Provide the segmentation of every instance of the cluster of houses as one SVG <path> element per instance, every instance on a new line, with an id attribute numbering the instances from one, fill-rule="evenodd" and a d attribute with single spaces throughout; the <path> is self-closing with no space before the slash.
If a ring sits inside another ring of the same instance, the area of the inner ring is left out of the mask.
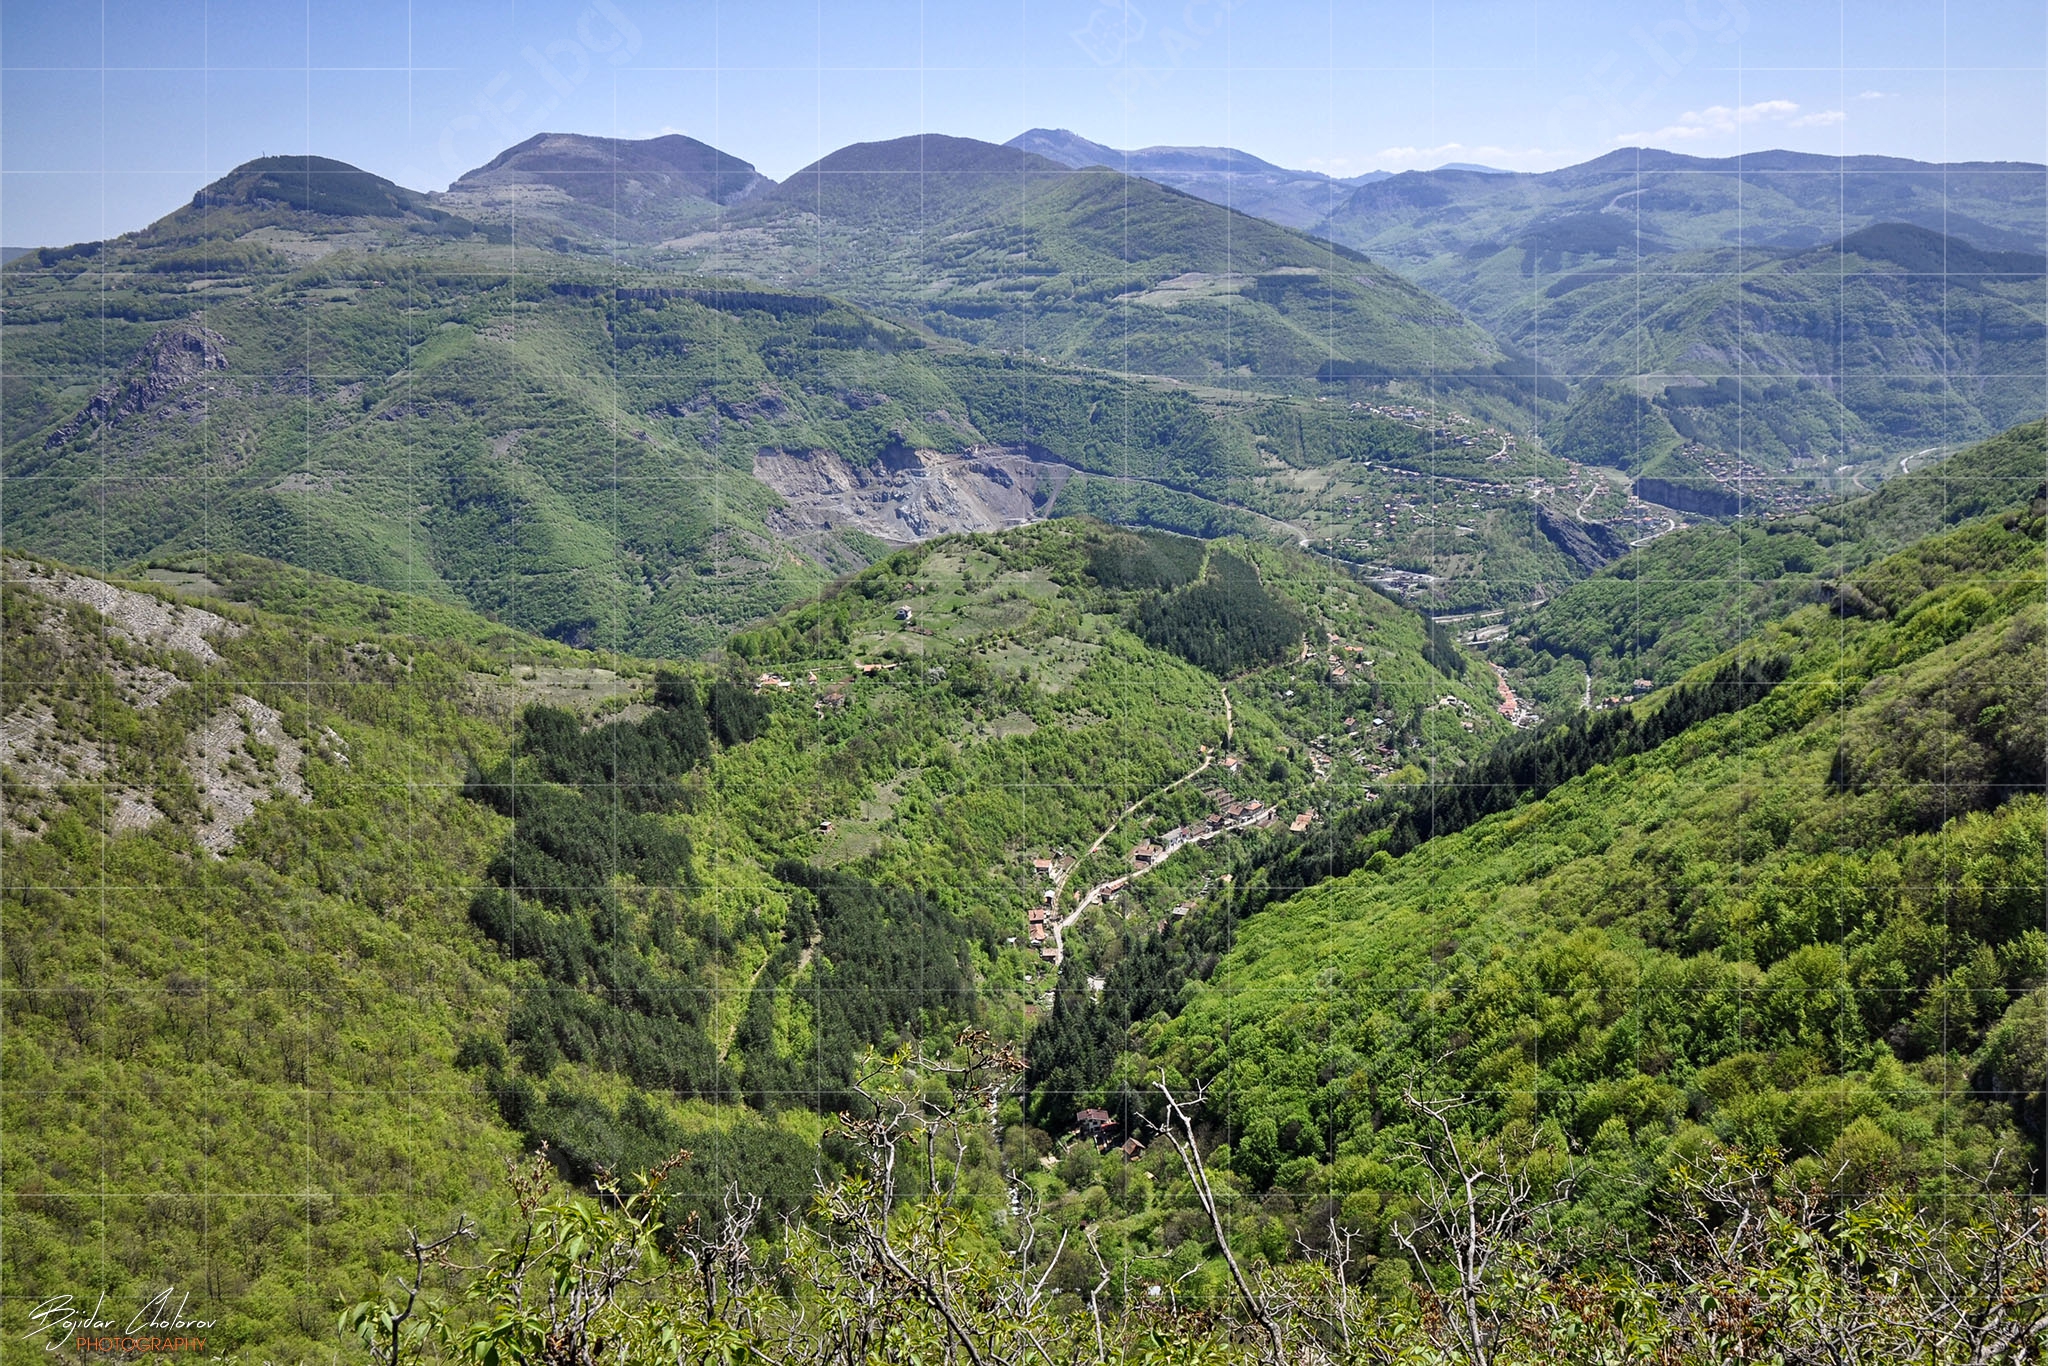
<path id="1" fill-rule="evenodd" d="M 1380 777 L 1392 771 L 1399 757 L 1385 737 L 1391 733 L 1385 717 L 1369 717 L 1369 727 L 1361 729 L 1361 723 L 1355 715 L 1343 718 L 1344 735 L 1340 736 L 1317 735 L 1310 759 L 1317 764 L 1318 777 L 1324 776 L 1321 747 L 1326 745 L 1353 744 L 1359 746 L 1348 751 L 1348 759 L 1366 769 L 1369 777 Z"/>
<path id="2" fill-rule="evenodd" d="M 1238 800 L 1221 786 L 1207 789 L 1203 794 L 1217 807 L 1211 815 L 1140 842 L 1131 852 L 1132 872 L 1102 884 L 1089 894 L 1111 901 L 1129 885 L 1131 879 L 1158 865 L 1183 845 L 1207 841 L 1235 831 L 1264 827 L 1274 823 L 1279 811 L 1258 798 Z M 1053 933 L 1060 882 L 1073 866 L 1073 859 L 1037 857 L 1032 862 L 1033 872 L 1048 882 L 1028 912 L 1029 941 L 1046 962 L 1057 962 L 1059 955 Z M 1313 808 L 1295 815 L 1288 828 L 1296 834 L 1305 831 L 1319 816 Z M 1174 917 L 1184 917 L 1192 907 L 1184 903 L 1172 911 Z M 1157 927 L 1163 932 L 1167 923 L 1162 919 Z"/>
<path id="3" fill-rule="evenodd" d="M 843 710 L 848 701 L 846 689 L 853 679 L 847 677 L 823 686 L 823 690 L 813 698 L 813 712 L 821 716 L 826 712 Z M 794 689 L 799 683 L 776 672 L 761 672 L 754 681 L 754 690 L 757 694 Z M 803 681 L 804 685 L 814 689 L 821 687 L 819 678 L 815 671 L 809 671 Z M 864 672 L 872 671 L 873 666 L 856 665 Z"/>
<path id="4" fill-rule="evenodd" d="M 1654 681 L 1646 678 L 1637 678 L 1632 682 L 1631 693 L 1628 697 L 1616 695 L 1607 696 L 1594 706 L 1593 710 L 1602 710 L 1616 707 L 1652 691 L 1655 686 Z"/>
<path id="5" fill-rule="evenodd" d="M 1078 1111 L 1073 1140 L 1091 1142 L 1101 1151 L 1117 1150 L 1127 1159 L 1135 1159 L 1145 1151 L 1145 1145 L 1134 1135 L 1118 1138 L 1118 1121 L 1105 1110 L 1091 1107 Z"/>
<path id="6" fill-rule="evenodd" d="M 1454 426 L 1464 426 L 1472 420 L 1465 415 L 1454 411 L 1438 412 L 1403 404 L 1371 404 L 1353 401 L 1349 406 L 1352 411 L 1362 411 L 1373 416 L 1414 424 L 1420 424 L 1437 434 L 1443 434 L 1444 428 L 1436 425 L 1439 421 Z M 1488 434 L 1495 434 L 1489 427 Z"/>
<path id="7" fill-rule="evenodd" d="M 813 711 L 818 714 L 842 711 L 848 703 L 848 689 L 854 680 L 851 675 L 828 683 L 821 683 L 816 671 L 810 671 L 801 682 L 774 672 L 760 672 L 753 683 L 756 694 L 787 690 L 802 686 L 819 690 L 813 698 Z M 899 665 L 895 661 L 855 662 L 853 666 L 859 675 L 868 676 L 895 670 Z"/>
<path id="8" fill-rule="evenodd" d="M 1503 437 L 1503 433 L 1490 426 L 1479 429 L 1476 433 L 1465 430 L 1476 425 L 1473 418 L 1453 410 L 1439 413 L 1405 404 L 1372 404 L 1352 402 L 1349 410 L 1404 423 L 1426 431 L 1433 437 L 1463 446 L 1472 445 L 1478 437 Z M 1515 437 L 1505 436 L 1509 449 L 1513 448 Z"/>
<path id="9" fill-rule="evenodd" d="M 1057 961 L 1057 951 L 1049 936 L 1049 920 L 1057 899 L 1059 878 L 1071 867 L 1072 860 L 1040 857 L 1033 860 L 1033 872 L 1051 884 L 1044 888 L 1037 903 L 1029 909 L 1029 940 L 1047 961 Z"/>
<path id="10" fill-rule="evenodd" d="M 1228 790 L 1219 787 L 1208 789 L 1204 794 L 1217 808 L 1209 817 L 1167 831 L 1157 837 L 1157 843 L 1148 838 L 1133 849 L 1131 856 L 1134 867 L 1140 870 L 1156 865 L 1186 843 L 1203 841 L 1230 831 L 1266 825 L 1275 818 L 1276 810 L 1258 799 L 1234 800 Z M 1228 768 L 1238 756 L 1224 762 Z"/>
<path id="11" fill-rule="evenodd" d="M 1465 731 L 1473 731 L 1475 727 L 1474 718 L 1475 712 L 1471 705 L 1463 699 L 1451 694 L 1444 694 L 1438 698 L 1433 705 L 1434 709 L 1448 711 L 1461 717 L 1460 724 Z"/>
<path id="12" fill-rule="evenodd" d="M 1744 512 L 1753 515 L 1769 512 L 1790 512 L 1835 496 L 1827 479 L 1803 479 L 1763 469 L 1740 455 L 1714 449 L 1695 442 L 1688 442 L 1682 448 L 1680 458 L 1695 462 L 1728 491 L 1737 494 L 1745 505 Z"/>
<path id="13" fill-rule="evenodd" d="M 1327 666 L 1328 679 L 1333 686 L 1349 686 L 1355 683 L 1370 681 L 1373 660 L 1365 655 L 1363 646 L 1346 643 L 1332 633 L 1328 641 L 1329 648 L 1322 652 L 1320 661 Z M 1304 660 L 1315 659 L 1315 652 L 1311 651 L 1304 656 Z"/>

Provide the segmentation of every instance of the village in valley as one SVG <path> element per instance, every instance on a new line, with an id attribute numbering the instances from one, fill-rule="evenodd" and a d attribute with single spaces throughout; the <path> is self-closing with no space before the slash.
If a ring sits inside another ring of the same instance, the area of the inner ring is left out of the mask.
<path id="1" fill-rule="evenodd" d="M 1094 884 L 1076 897 L 1070 909 L 1062 916 L 1062 894 L 1079 861 L 1060 852 L 1032 859 L 1032 874 L 1047 883 L 1028 912 L 1028 940 L 1043 960 L 1056 968 L 1065 960 L 1064 933 L 1092 906 L 1116 903 L 1134 880 L 1160 867 L 1178 851 L 1189 846 L 1205 844 L 1233 834 L 1275 826 L 1281 810 L 1259 798 L 1238 799 L 1223 786 L 1204 788 L 1202 796 L 1212 808 L 1211 814 L 1141 839 L 1128 853 L 1129 870 Z M 1318 816 L 1313 808 L 1294 814 L 1286 828 L 1295 835 L 1307 831 Z M 1243 755 L 1232 754 L 1213 761 L 1228 773 L 1238 771 L 1245 762 Z M 1183 918 L 1192 908 L 1189 902 L 1174 906 L 1170 915 Z M 1212 761 L 1205 747 L 1202 772 Z M 1167 923 L 1162 919 L 1153 928 L 1162 933 Z"/>

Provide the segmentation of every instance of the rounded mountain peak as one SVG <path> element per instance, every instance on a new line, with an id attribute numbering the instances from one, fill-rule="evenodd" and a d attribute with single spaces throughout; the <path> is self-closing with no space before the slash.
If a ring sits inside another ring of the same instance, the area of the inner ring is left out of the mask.
<path id="1" fill-rule="evenodd" d="M 480 191 L 518 185 L 545 185 L 583 203 L 615 203 L 622 195 L 633 201 L 654 198 L 695 198 L 723 205 L 739 201 L 773 185 L 751 163 L 683 134 L 671 134 L 635 140 L 566 133 L 539 133 L 503 151 L 490 162 L 461 176 L 450 189 L 454 191 Z"/>
<path id="2" fill-rule="evenodd" d="M 795 184 L 815 176 L 887 174 L 934 175 L 984 174 L 1064 174 L 1069 169 L 1046 157 L 1023 148 L 940 134 L 922 133 L 884 141 L 850 144 L 793 174 L 785 185 Z"/>
<path id="3" fill-rule="evenodd" d="M 313 155 L 264 156 L 244 163 L 200 190 L 191 202 L 199 211 L 237 207 L 284 208 L 328 216 L 392 218 L 445 216 L 432 209 L 425 195 L 345 162 Z"/>

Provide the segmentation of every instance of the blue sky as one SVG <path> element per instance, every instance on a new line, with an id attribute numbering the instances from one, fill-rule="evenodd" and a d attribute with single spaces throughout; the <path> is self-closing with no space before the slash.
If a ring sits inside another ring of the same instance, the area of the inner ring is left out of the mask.
<path id="1" fill-rule="evenodd" d="M 1374 4 L 1254 0 L 976 0 L 870 3 L 710 3 L 348 0 L 254 5 L 205 0 L 107 0 L 99 5 L 0 0 L 0 242 L 35 246 L 101 237 L 144 225 L 226 170 L 257 154 L 310 152 L 345 159 L 419 189 L 434 189 L 540 129 L 636 137 L 680 130 L 745 158 L 778 179 L 843 144 L 931 130 L 1001 141 L 1031 126 L 1067 127 L 1109 145 L 1232 144 L 1281 164 L 1344 175 L 1470 161 L 1532 171 L 1571 164 L 1623 145 L 1655 145 L 1712 157 L 1773 147 L 1942 159 L 2048 160 L 2048 7 L 2039 0 L 1809 4 L 1759 0 L 1605 0 Z"/>

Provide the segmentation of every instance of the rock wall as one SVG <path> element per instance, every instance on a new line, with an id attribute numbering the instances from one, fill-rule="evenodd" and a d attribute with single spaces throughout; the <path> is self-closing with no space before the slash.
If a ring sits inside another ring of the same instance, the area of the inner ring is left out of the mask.
<path id="1" fill-rule="evenodd" d="M 1643 477 L 1635 481 L 1634 494 L 1645 501 L 1684 512 L 1715 517 L 1732 517 L 1741 514 L 1741 501 L 1734 492 L 1718 488 L 1705 488 L 1654 477 Z"/>

